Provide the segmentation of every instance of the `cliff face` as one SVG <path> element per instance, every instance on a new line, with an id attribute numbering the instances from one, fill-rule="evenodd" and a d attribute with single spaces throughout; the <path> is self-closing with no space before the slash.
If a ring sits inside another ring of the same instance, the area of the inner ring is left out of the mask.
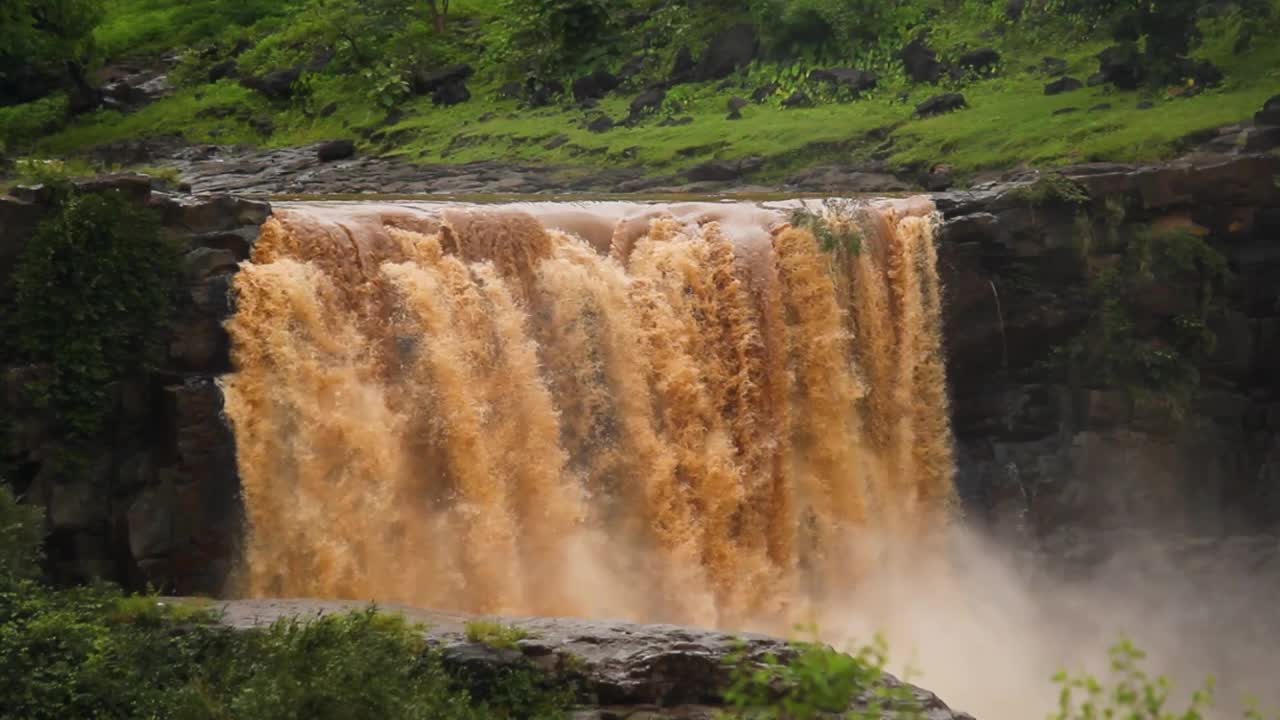
<path id="1" fill-rule="evenodd" d="M 229 369 L 228 339 L 220 323 L 230 311 L 227 290 L 239 260 L 246 258 L 260 223 L 269 216 L 269 205 L 225 196 L 192 198 L 152 192 L 148 177 L 114 176 L 79 183 L 83 191 L 124 193 L 132 202 L 158 209 L 166 231 L 184 243 L 182 288 L 174 321 L 167 332 L 165 361 L 157 372 L 125 380 L 108 389 L 114 405 L 106 431 L 90 453 L 90 474 L 71 477 L 59 472 L 52 460 L 60 449 L 50 433 L 51 417 L 30 399 L 23 382 L 40 367 L 3 367 L 0 415 L 11 421 L 11 432 L 1 457 L 6 477 L 27 499 L 47 507 L 50 535 L 48 554 L 54 579 L 63 583 L 104 576 L 136 588 L 150 585 L 183 593 L 218 593 L 233 565 L 239 533 L 238 481 L 233 438 L 221 416 L 222 398 L 213 378 Z M 26 238 L 48 209 L 43 193 L 31 191 L 0 199 L 0 300 L 11 301 L 10 274 Z"/>
<path id="2" fill-rule="evenodd" d="M 1111 165 L 1068 168 L 1069 187 L 1024 180 L 934 196 L 944 221 L 940 229 L 940 269 L 946 289 L 945 324 L 959 483 L 970 517 L 1028 534 L 1038 546 L 1078 551 L 1105 530 L 1152 524 L 1187 535 L 1248 534 L 1273 531 L 1280 520 L 1280 288 L 1280 210 L 1274 158 L 1241 157 L 1147 168 Z M 114 386 L 114 418 L 87 477 L 61 478 L 48 461 L 57 450 L 41 413 L 23 393 L 24 378 L 39 368 L 4 367 L 0 412 L 15 420 L 3 457 L 7 481 L 50 513 L 52 570 L 60 581 L 105 576 L 138 588 L 149 583 L 175 593 L 219 593 L 230 578 L 241 532 L 234 441 L 221 415 L 222 397 L 214 379 L 229 369 L 227 336 L 220 323 L 232 311 L 226 290 L 271 209 L 264 204 L 226 196 L 172 196 L 152 191 L 148 179 L 125 176 L 92 181 L 85 189 L 117 189 L 161 212 L 166 230 L 186 242 L 183 295 L 162 371 Z M 1195 389 L 1172 406 L 1161 383 L 1137 388 L 1103 376 L 1088 361 L 1107 355 L 1117 336 L 1095 338 L 1100 305 L 1097 280 L 1142 241 L 1153 247 L 1168 237 L 1189 238 L 1225 259 L 1230 279 L 1211 282 L 1208 253 L 1178 271 L 1114 290 L 1127 313 L 1126 333 L 1143 338 L 1144 348 L 1171 349 L 1175 368 L 1196 370 Z M 9 302 L 9 276 L 25 238 L 46 211 L 38 192 L 0 199 L 0 301 Z M 1204 320 L 1198 332 L 1215 340 L 1200 354 L 1177 351 L 1174 332 L 1188 316 Z M 1089 352 L 1079 362 L 1050 362 L 1082 339 Z"/>
<path id="3" fill-rule="evenodd" d="M 1089 556 L 1090 536 L 1136 525 L 1189 535 L 1249 534 L 1274 530 L 1280 518 L 1280 250 L 1280 207 L 1274 158 L 1244 157 L 1150 168 L 1091 164 L 1064 171 L 1087 196 L 1068 199 L 1032 190 L 1038 186 L 990 186 L 936 197 L 945 222 L 941 229 L 941 271 L 947 284 L 946 326 L 954 425 L 958 443 L 958 482 L 973 515 Z M 1098 298 L 1098 277 L 1145 238 L 1153 249 L 1181 238 L 1224 258 L 1229 275 L 1207 299 L 1209 253 L 1179 273 L 1145 279 L 1113 291 L 1127 312 L 1127 327 L 1101 344 L 1119 345 L 1125 337 L 1142 338 L 1147 347 L 1173 350 L 1180 321 L 1192 315 L 1203 319 L 1202 333 L 1213 340 L 1206 352 L 1176 358 L 1199 376 L 1175 417 L 1158 382 L 1137 389 L 1107 378 L 1086 363 L 1052 364 L 1055 352 L 1083 339 L 1099 354 L 1098 319 L 1107 311 Z M 1104 234 L 1120 241 L 1107 249 L 1097 241 Z"/>

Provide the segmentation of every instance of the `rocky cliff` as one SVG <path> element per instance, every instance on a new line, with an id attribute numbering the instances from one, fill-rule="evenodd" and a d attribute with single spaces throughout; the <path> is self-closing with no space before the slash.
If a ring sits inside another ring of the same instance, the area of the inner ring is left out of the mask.
<path id="1" fill-rule="evenodd" d="M 1065 180 L 1034 176 L 934 196 L 941 214 L 940 263 L 946 290 L 946 338 L 961 490 L 971 517 L 1023 533 L 1042 546 L 1078 549 L 1109 528 L 1154 524 L 1185 535 L 1236 535 L 1275 531 L 1280 517 L 1280 294 L 1280 205 L 1274 157 L 1238 156 L 1149 167 L 1090 165 L 1065 169 Z M 176 593 L 218 593 L 229 578 L 240 532 L 234 442 L 221 416 L 221 396 L 214 379 L 229 369 L 227 338 L 220 324 L 230 311 L 228 284 L 270 210 L 267 204 L 223 195 L 183 196 L 154 192 L 146 178 L 119 176 L 84 183 L 85 190 L 118 190 L 161 212 L 166 230 L 185 242 L 184 293 L 163 370 L 110 388 L 116 403 L 111 436 L 102 438 L 90 476 L 61 478 L 47 461 L 56 452 L 41 414 L 21 391 L 28 368 L 5 368 L 1 411 L 19 419 L 4 450 L 7 480 L 50 512 L 52 569 L 61 581 L 104 575 L 137 587 L 149 583 Z M 47 209 L 37 191 L 0 199 L 0 300 L 9 298 L 8 277 L 25 238 Z M 1158 256 L 1163 242 L 1191 254 L 1172 271 L 1116 286 L 1100 283 L 1110 269 Z M 1119 332 L 1102 322 L 1117 305 L 1126 312 Z M 1190 323 L 1198 348 L 1180 344 Z"/>

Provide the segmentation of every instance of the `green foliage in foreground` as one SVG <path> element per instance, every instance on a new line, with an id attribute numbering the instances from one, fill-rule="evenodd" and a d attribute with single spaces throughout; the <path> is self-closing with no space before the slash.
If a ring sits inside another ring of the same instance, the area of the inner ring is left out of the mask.
<path id="1" fill-rule="evenodd" d="M 1 357 L 9 363 L 35 365 L 34 377 L 25 390 L 56 415 L 62 437 L 73 444 L 91 439 L 99 432 L 114 400 L 112 384 L 146 367 L 160 355 L 160 335 L 173 306 L 180 265 L 179 248 L 161 232 L 158 215 L 116 194 L 77 193 L 68 183 L 53 183 L 55 211 L 40 224 L 25 247 L 12 277 L 16 296 L 6 319 Z"/>
<path id="2" fill-rule="evenodd" d="M 235 631 L 217 625 L 212 614 L 146 599 L 126 598 L 110 588 L 88 588 L 54 592 L 24 581 L 0 590 L 0 697 L 6 698 L 0 718 L 34 720 L 76 717 L 272 720 L 276 719 L 345 720 L 352 718 L 471 720 L 494 718 L 550 718 L 563 716 L 571 696 L 565 691 L 550 688 L 531 670 L 510 670 L 494 691 L 477 695 L 467 678 L 448 673 L 436 652 L 427 647 L 419 630 L 374 609 L 307 620 L 282 620 L 263 630 Z"/>
<path id="3" fill-rule="evenodd" d="M 44 535 L 44 524 L 43 509 L 32 505 L 20 504 L 0 477 L 0 585 L 39 577 Z"/>

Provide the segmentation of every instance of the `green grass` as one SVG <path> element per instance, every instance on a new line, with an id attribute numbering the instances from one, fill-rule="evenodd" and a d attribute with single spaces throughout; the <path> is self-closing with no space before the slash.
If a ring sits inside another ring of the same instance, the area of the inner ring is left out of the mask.
<path id="1" fill-rule="evenodd" d="M 498 648 L 515 649 L 519 641 L 529 638 L 531 634 L 528 630 L 514 625 L 505 625 L 495 621 L 487 620 L 473 620 L 467 622 L 465 626 L 465 636 L 469 642 L 479 643 Z"/>
<path id="2" fill-rule="evenodd" d="M 615 93 L 589 112 L 564 105 L 533 110 L 496 97 L 499 75 L 481 55 L 492 31 L 495 0 L 454 0 L 453 19 L 459 30 L 442 52 L 477 65 L 469 102 L 449 108 L 434 108 L 428 98 L 408 98 L 397 106 L 401 119 L 389 125 L 367 77 L 317 72 L 306 77 L 307 91 L 289 102 L 274 103 L 230 80 L 188 87 L 133 114 L 96 111 L 43 138 L 28 150 L 40 156 L 68 156 L 107 142 L 174 133 L 196 142 L 282 147 L 335 138 L 355 138 L 363 152 L 430 164 L 496 160 L 572 168 L 637 167 L 652 175 L 677 174 L 710 158 L 766 157 L 760 180 L 774 182 L 807 165 L 885 160 L 891 167 L 910 168 L 946 162 L 962 177 L 1017 166 L 1051 166 L 1084 161 L 1155 161 L 1175 154 L 1179 140 L 1193 132 L 1246 119 L 1280 87 L 1280 45 L 1258 36 L 1251 50 L 1237 56 L 1231 50 L 1243 21 L 1237 17 L 1209 22 L 1200 54 L 1221 66 L 1228 76 L 1224 85 L 1193 97 L 1167 97 L 1163 88 L 1131 93 L 1102 87 L 1045 97 L 1042 87 L 1049 79 L 1035 70 L 1044 54 L 1067 58 L 1071 75 L 1083 79 L 1093 72 L 1102 41 L 1074 41 L 1070 31 L 1013 32 L 993 40 L 1005 55 L 1000 76 L 947 87 L 909 85 L 877 49 L 867 62 L 885 71 L 880 90 L 861 100 L 786 111 L 779 101 L 793 89 L 804 86 L 805 62 L 788 68 L 759 63 L 732 88 L 685 84 L 673 90 L 663 111 L 634 127 L 617 127 L 606 133 L 589 133 L 584 123 L 601 112 L 620 122 L 634 93 Z M 252 33 L 266 39 L 240 59 L 243 67 L 265 69 L 290 52 L 291 38 L 308 30 L 277 3 L 253 0 L 233 8 L 220 0 L 112 0 L 107 20 L 98 31 L 98 41 L 108 48 L 147 48 L 219 35 L 208 24 L 216 21 L 231 34 L 256 21 Z M 965 10 L 934 28 L 942 51 L 979 44 L 984 18 Z M 914 107 L 929 96 L 949 89 L 964 92 L 970 108 L 927 120 L 913 117 Z M 731 95 L 749 96 L 754 87 L 781 78 L 785 89 L 765 104 L 745 107 L 741 120 L 727 121 L 725 103 Z M 220 8 L 177 34 L 164 34 L 204 6 Z M 662 116 L 693 117 L 691 125 L 660 127 Z M 891 143 L 866 138 L 868 131 L 891 128 Z M 568 140 L 551 150 L 544 146 L 562 133 Z M 1143 99 L 1157 103 L 1153 110 L 1136 109 Z M 10 108 L 11 123 L 20 123 L 22 115 Z M 338 109 L 325 117 L 319 110 L 331 104 Z M 1070 114 L 1052 114 L 1066 107 L 1078 108 Z"/>

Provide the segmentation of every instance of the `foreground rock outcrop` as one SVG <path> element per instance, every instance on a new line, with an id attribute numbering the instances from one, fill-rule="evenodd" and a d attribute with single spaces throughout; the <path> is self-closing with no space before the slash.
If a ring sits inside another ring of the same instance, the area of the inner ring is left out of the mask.
<path id="1" fill-rule="evenodd" d="M 564 618 L 495 618 L 529 633 L 512 648 L 496 647 L 467 639 L 466 625 L 474 616 L 381 605 L 382 610 L 403 614 L 409 621 L 423 624 L 426 639 L 441 649 L 446 666 L 474 678 L 490 677 L 503 668 L 529 666 L 575 683 L 579 706 L 571 716 L 576 720 L 621 720 L 628 717 L 655 720 L 709 720 L 726 707 L 722 695 L 730 682 L 730 655 L 740 649 L 751 662 L 760 662 L 768 655 L 784 662 L 796 653 L 786 642 L 761 635 L 724 633 L 671 625 L 642 625 L 611 621 Z M 217 603 L 224 624 L 239 629 L 262 627 L 280 619 L 310 617 L 362 608 L 358 603 L 337 601 L 256 599 Z M 933 692 L 906 683 L 927 720 L 973 720 L 968 714 L 953 710 Z M 866 708 L 867 697 L 856 698 L 850 709 Z M 882 681 L 891 687 L 905 684 L 887 674 Z M 886 720 L 899 716 L 893 712 L 884 713 Z"/>

